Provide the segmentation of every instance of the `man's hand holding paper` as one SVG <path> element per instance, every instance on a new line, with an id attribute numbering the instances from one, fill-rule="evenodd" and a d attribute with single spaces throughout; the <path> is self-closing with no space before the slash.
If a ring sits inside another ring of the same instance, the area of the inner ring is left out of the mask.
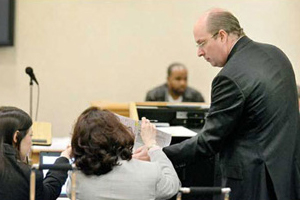
<path id="1" fill-rule="evenodd" d="M 130 128 L 135 136 L 135 143 L 133 149 L 136 150 L 145 144 L 141 136 L 141 131 L 142 121 L 137 121 L 130 118 L 119 115 L 117 115 L 119 118 L 121 123 Z M 155 139 L 156 143 L 154 143 L 160 147 L 165 147 L 170 145 L 172 137 L 172 135 L 168 133 L 156 129 L 154 125 L 150 123 L 149 119 L 148 121 L 145 121 L 145 125 L 149 126 L 151 125 L 153 126 L 153 130 L 155 129 L 156 134 L 155 135 Z M 147 142 L 149 141 L 148 136 L 145 135 Z M 151 139 L 152 141 L 150 142 L 153 142 L 153 138 Z M 144 120 L 147 120 L 145 117 Z"/>

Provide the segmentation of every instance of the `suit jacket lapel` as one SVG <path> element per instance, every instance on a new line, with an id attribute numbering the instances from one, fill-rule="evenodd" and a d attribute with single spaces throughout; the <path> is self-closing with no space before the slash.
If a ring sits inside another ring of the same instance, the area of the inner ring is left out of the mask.
<path id="1" fill-rule="evenodd" d="M 252 41 L 251 39 L 246 36 L 244 36 L 238 40 L 232 49 L 230 53 L 227 58 L 227 62 L 226 60 L 227 63 L 231 57 L 237 52 L 250 42 Z"/>

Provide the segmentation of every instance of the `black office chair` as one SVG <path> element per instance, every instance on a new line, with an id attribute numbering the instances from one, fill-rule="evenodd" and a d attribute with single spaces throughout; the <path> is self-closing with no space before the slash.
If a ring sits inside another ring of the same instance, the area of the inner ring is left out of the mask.
<path id="1" fill-rule="evenodd" d="M 181 200 L 182 198 L 182 194 L 186 194 L 201 195 L 205 195 L 209 194 L 213 195 L 220 194 L 224 194 L 224 200 L 229 200 L 229 194 L 231 190 L 230 188 L 212 187 L 181 187 L 176 197 L 176 200 Z"/>
<path id="2" fill-rule="evenodd" d="M 71 186 L 71 200 L 76 200 L 76 190 L 75 192 L 76 184 L 76 172 L 75 174 L 76 169 L 75 165 L 67 164 L 54 164 L 56 165 L 50 164 L 35 164 L 31 166 L 30 184 L 30 200 L 35 200 L 35 187 L 36 181 L 35 183 L 36 177 L 35 169 L 40 170 L 48 169 L 55 170 L 72 170 L 72 176 L 71 174 L 72 179 Z"/>

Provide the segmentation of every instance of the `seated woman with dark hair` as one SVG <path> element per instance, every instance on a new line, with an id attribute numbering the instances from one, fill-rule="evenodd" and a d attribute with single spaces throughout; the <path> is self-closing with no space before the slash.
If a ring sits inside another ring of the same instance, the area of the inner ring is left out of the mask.
<path id="1" fill-rule="evenodd" d="M 30 151 L 32 143 L 31 144 L 32 130 L 32 121 L 29 115 L 22 110 L 14 107 L 0 107 L 0 200 L 29 200 L 29 188 L 31 168 L 27 163 L 27 157 Z M 67 171 L 53 171 L 49 170 L 44 180 L 42 171 L 36 171 L 36 200 L 56 200 L 60 193 L 62 185 L 63 185 L 67 178 Z M 70 148 L 61 153 L 61 157 L 57 159 L 55 163 L 69 163 L 71 148 Z"/>
<path id="2" fill-rule="evenodd" d="M 81 199 L 103 200 L 114 199 L 146 200 L 157 199 L 168 199 L 175 195 L 178 191 L 180 186 L 180 182 L 174 169 L 171 163 L 160 147 L 156 146 L 153 139 L 148 140 L 149 153 L 151 162 L 137 160 L 132 158 L 132 150 L 134 142 L 134 137 L 131 131 L 123 125 L 113 113 L 95 107 L 91 107 L 84 111 L 79 117 L 75 125 L 73 136 L 71 142 L 75 165 L 79 168 L 76 180 L 76 198 Z M 148 137 L 147 135 L 153 136 L 153 134 L 146 134 L 150 132 L 156 132 L 155 126 L 144 118 L 142 121 L 142 128 L 141 132 L 142 138 Z M 71 191 L 71 185 L 68 181 L 67 191 Z"/>

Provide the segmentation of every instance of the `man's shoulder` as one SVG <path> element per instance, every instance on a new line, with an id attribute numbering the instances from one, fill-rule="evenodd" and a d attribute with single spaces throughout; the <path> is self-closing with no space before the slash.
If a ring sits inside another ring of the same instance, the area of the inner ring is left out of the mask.
<path id="1" fill-rule="evenodd" d="M 259 71 L 263 71 L 262 65 L 274 67 L 272 63 L 286 59 L 285 55 L 279 48 L 275 46 L 270 44 L 253 41 L 249 38 L 245 38 L 242 42 L 238 44 L 232 55 L 225 65 L 221 70 L 217 76 L 226 76 L 232 79 L 234 75 L 237 78 L 247 76 L 253 77 L 254 74 L 258 74 Z"/>
<path id="2" fill-rule="evenodd" d="M 156 87 L 147 92 L 146 99 L 146 101 L 164 101 L 165 99 L 165 93 L 167 89 L 167 85 L 166 84 L 162 84 L 162 85 Z"/>
<path id="3" fill-rule="evenodd" d="M 186 89 L 186 90 L 184 94 L 184 101 L 197 102 L 204 102 L 204 99 L 201 93 L 197 90 L 193 88 L 188 86 Z"/>
<path id="4" fill-rule="evenodd" d="M 200 92 L 194 88 L 189 86 L 187 86 L 186 91 L 193 94 L 200 94 Z"/>

